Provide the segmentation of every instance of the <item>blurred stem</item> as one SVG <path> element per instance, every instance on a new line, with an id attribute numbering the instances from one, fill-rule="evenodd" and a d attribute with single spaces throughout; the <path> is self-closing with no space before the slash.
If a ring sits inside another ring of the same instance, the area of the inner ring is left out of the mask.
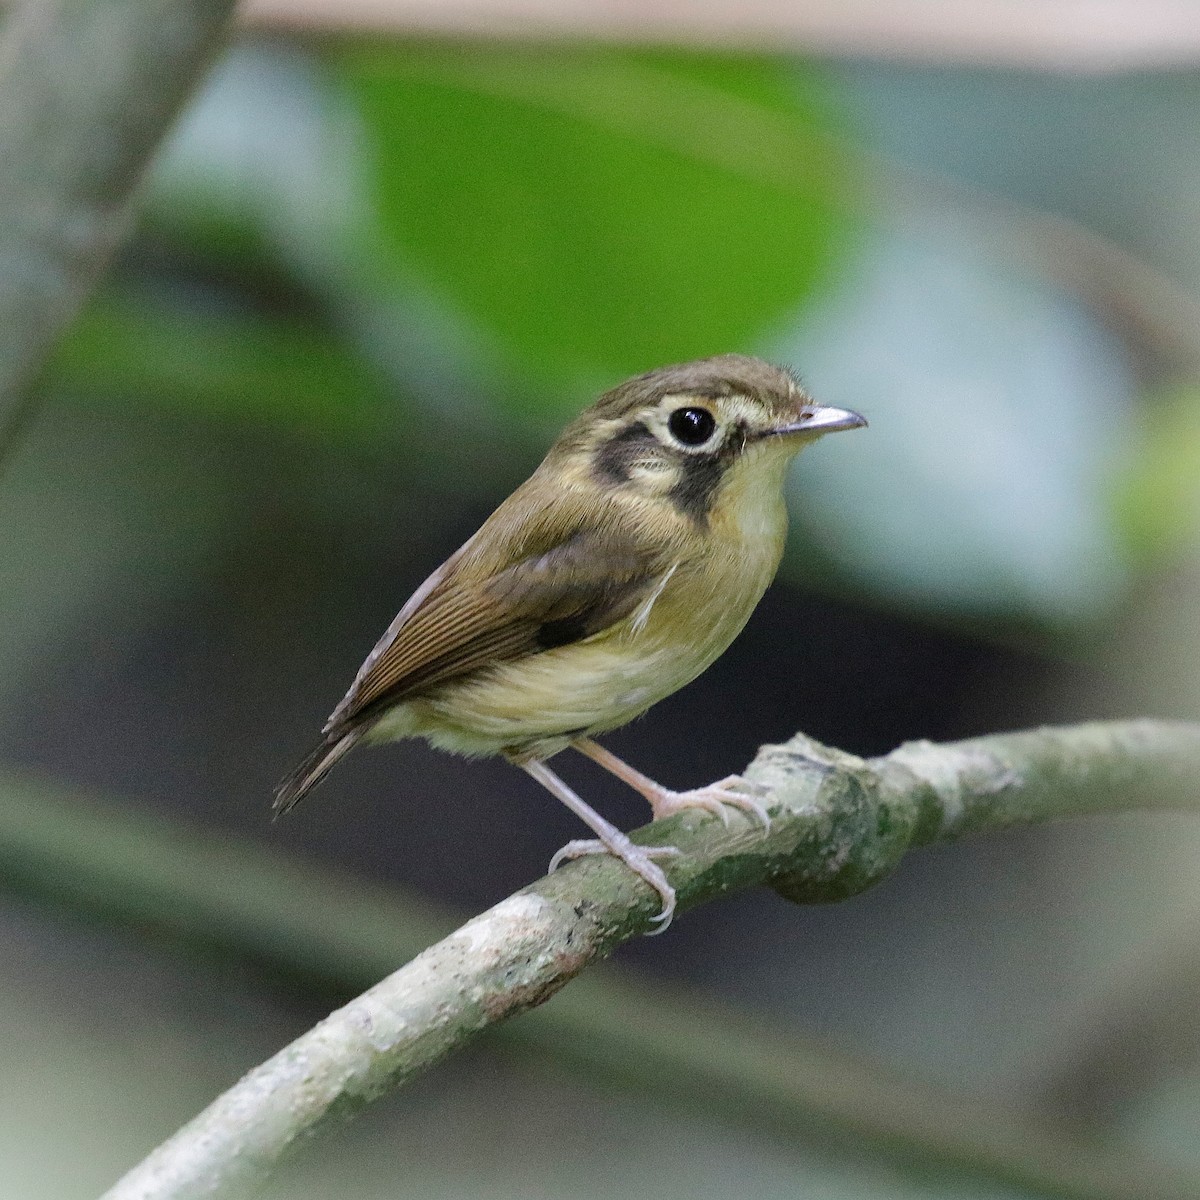
<path id="1" fill-rule="evenodd" d="M 1059 1060 L 1052 1064 L 1034 1098 L 1046 1119 L 1096 1141 L 1108 1136 L 1135 1104 L 1153 1092 L 1163 1081 L 1188 1071 L 1200 1056 L 1200 1029 L 1197 1025 L 1196 999 L 1200 992 L 1200 950 L 1196 943 L 1197 914 L 1194 906 L 1176 915 L 1168 929 L 1123 964 L 1116 980 L 1104 991 L 1073 1040 L 1067 1039 Z"/>
<path id="2" fill-rule="evenodd" d="M 135 190 L 152 155 L 218 45 L 235 0 L 27 0 L 6 13 L 0 38 L 0 464 L 11 450 L 36 403 L 32 389 L 48 357 L 85 300 L 129 227 Z"/>
<path id="3" fill-rule="evenodd" d="M 1100 1141 L 1119 1123 L 1128 1122 L 1165 1082 L 1185 1078 L 1200 1062 L 1200 1026 L 1197 1022 L 1197 998 L 1200 994 L 1200 940 L 1197 936 L 1200 902 L 1193 870 L 1148 891 L 1141 906 L 1154 912 L 1154 929 L 1113 972 L 1109 982 L 1073 1021 L 1071 1038 L 1063 1038 L 1035 1096 L 1046 1116 Z M 1107 689 L 1117 688 L 1126 701 L 1186 716 L 1200 715 L 1200 680 L 1195 667 L 1200 654 L 1200 558 L 1198 497 L 1173 497 L 1173 517 L 1193 540 L 1170 570 L 1143 581 L 1142 592 L 1127 606 L 1125 618 L 1106 642 L 1099 664 Z M 1172 863 L 1193 863 L 1197 844 L 1194 836 L 1169 849 L 1156 843 L 1152 860 L 1169 871 Z M 1074 697 L 1074 703 L 1094 704 L 1096 697 L 1086 694 Z M 1178 443 L 1189 436 L 1190 430 L 1171 430 Z"/>
<path id="4" fill-rule="evenodd" d="M 641 840 L 667 839 L 685 852 L 670 869 L 684 909 L 742 888 L 765 883 L 804 903 L 844 899 L 887 877 L 912 846 L 1059 817 L 1135 808 L 1200 809 L 1200 726 L 1140 720 L 1049 729 L 942 745 L 913 743 L 869 762 L 824 747 L 803 736 L 760 752 L 748 774 L 768 791 L 774 819 L 768 834 L 688 813 L 642 831 Z M 543 1002 L 587 966 L 649 927 L 658 899 L 614 859 L 594 858 L 576 862 L 503 901 L 365 992 L 241 1081 L 107 1193 L 107 1200 L 240 1196 L 262 1181 L 278 1159 L 304 1137 L 419 1073 L 491 1025 Z M 610 1003 L 617 986 L 592 982 L 540 1015 L 509 1030 L 512 1037 L 695 1103 L 769 1117 L 788 1126 L 829 1124 L 885 1148 L 1053 1195 L 1097 1200 L 1200 1197 L 1200 1186 L 1095 1147 L 1085 1148 L 955 1100 L 931 1095 L 793 1039 L 767 1039 L 731 1017 L 624 987 L 624 1010 Z M 125 906 L 142 921 L 166 898 L 190 931 L 211 937 L 208 915 L 276 960 L 290 944 L 302 963 L 363 957 L 354 974 L 401 953 L 382 902 L 342 883 L 342 899 L 316 903 L 316 890 L 277 867 L 263 873 L 262 892 L 247 882 L 248 851 L 235 851 L 231 871 L 211 848 L 184 870 L 185 899 L 168 855 L 122 845 L 113 857 L 141 883 L 132 902 L 122 898 L 121 868 L 101 878 L 102 907 Z M 85 888 L 76 869 L 113 850 L 112 836 L 97 828 L 95 839 L 73 835 L 78 863 L 59 862 L 48 889 L 70 897 Z M 44 874 L 26 848 L 12 858 L 33 878 Z"/>
<path id="5" fill-rule="evenodd" d="M 887 5 L 824 2 L 799 5 L 770 0 L 748 5 L 679 6 L 583 5 L 562 0 L 546 0 L 534 7 L 511 0 L 495 0 L 483 5 L 453 0 L 411 0 L 383 5 L 373 0 L 248 0 L 241 17 L 253 27 L 319 36 L 341 33 L 486 39 L 504 38 L 558 44 L 565 39 L 610 40 L 619 43 L 749 48 L 765 53 L 821 55 L 932 65 L 948 64 L 1062 72 L 1164 69 L 1194 66 L 1200 58 L 1197 31 L 1188 9 L 1160 5 L 1149 19 L 1135 9 L 1089 0 L 1065 10 L 1050 5 L 1032 20 L 1024 9 L 1003 3 L 930 5 L 920 0 L 895 0 Z"/>

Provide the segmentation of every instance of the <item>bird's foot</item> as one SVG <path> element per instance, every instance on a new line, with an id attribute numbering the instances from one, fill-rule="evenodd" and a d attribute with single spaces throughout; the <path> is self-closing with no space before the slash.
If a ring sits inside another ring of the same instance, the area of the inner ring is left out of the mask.
<path id="1" fill-rule="evenodd" d="M 729 826 L 729 808 L 739 809 L 751 817 L 766 830 L 770 827 L 770 816 L 760 798 L 764 793 L 764 789 L 737 775 L 732 775 L 709 785 L 687 791 L 678 792 L 663 788 L 649 797 L 655 821 L 689 809 L 700 809 L 719 817 L 724 825 Z"/>
<path id="2" fill-rule="evenodd" d="M 592 854 L 612 854 L 623 862 L 659 894 L 662 900 L 662 910 L 652 919 L 658 926 L 651 935 L 664 932 L 671 922 L 676 906 L 676 892 L 667 880 L 665 874 L 654 860 L 679 856 L 682 852 L 673 846 L 639 846 L 623 836 L 609 841 L 597 839 L 579 839 L 570 841 L 556 852 L 552 858 L 548 870 L 553 872 L 566 861 Z"/>

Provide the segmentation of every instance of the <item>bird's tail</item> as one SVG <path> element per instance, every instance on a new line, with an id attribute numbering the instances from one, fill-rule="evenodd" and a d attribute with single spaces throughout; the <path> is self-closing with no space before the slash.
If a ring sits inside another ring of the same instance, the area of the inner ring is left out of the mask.
<path id="1" fill-rule="evenodd" d="M 361 735 L 356 731 L 322 743 L 301 762 L 276 788 L 272 810 L 275 817 L 285 814 L 300 801 L 356 743 Z"/>

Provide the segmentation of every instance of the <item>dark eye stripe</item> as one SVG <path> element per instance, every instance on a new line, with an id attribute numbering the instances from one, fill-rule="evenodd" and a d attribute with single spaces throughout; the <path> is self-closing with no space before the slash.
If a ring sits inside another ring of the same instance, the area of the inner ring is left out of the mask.
<path id="1" fill-rule="evenodd" d="M 710 453 L 698 454 L 692 453 L 682 457 L 680 478 L 667 494 L 678 510 L 702 525 L 706 523 L 726 473 L 739 453 L 745 448 L 747 431 L 744 422 L 738 422 L 729 432 L 720 448 Z"/>
<path id="2" fill-rule="evenodd" d="M 598 448 L 593 464 L 596 474 L 605 481 L 613 484 L 627 482 L 631 477 L 633 464 L 659 446 L 658 440 L 644 423 L 636 422 L 615 434 Z"/>
<path id="3" fill-rule="evenodd" d="M 667 495 L 679 511 L 702 525 L 706 522 L 729 464 L 721 455 L 690 455 L 682 464 L 682 472 L 678 480 Z"/>
<path id="4" fill-rule="evenodd" d="M 665 494 L 678 511 L 702 525 L 706 523 L 727 470 L 746 444 L 746 429 L 743 421 L 731 428 L 719 446 L 710 450 L 688 450 L 680 446 L 673 449 L 660 441 L 643 422 L 637 421 L 619 430 L 596 448 L 591 468 L 597 478 L 612 486 L 628 482 L 632 477 L 635 464 L 654 458 L 676 464 L 677 474 L 676 481 Z"/>

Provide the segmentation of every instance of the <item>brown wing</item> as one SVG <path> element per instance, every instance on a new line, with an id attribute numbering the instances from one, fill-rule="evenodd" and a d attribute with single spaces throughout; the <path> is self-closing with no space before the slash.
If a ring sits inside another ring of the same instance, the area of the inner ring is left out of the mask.
<path id="1" fill-rule="evenodd" d="M 325 731 L 329 740 L 347 734 L 382 709 L 433 686 L 485 667 L 587 638 L 629 615 L 650 593 L 661 575 L 660 556 L 611 522 L 597 522 L 594 513 L 579 512 L 574 520 L 563 522 L 561 504 L 553 528 L 520 531 L 520 556 L 516 561 L 478 552 L 474 538 L 417 592 L 365 663 L 350 691 L 332 715 Z"/>

